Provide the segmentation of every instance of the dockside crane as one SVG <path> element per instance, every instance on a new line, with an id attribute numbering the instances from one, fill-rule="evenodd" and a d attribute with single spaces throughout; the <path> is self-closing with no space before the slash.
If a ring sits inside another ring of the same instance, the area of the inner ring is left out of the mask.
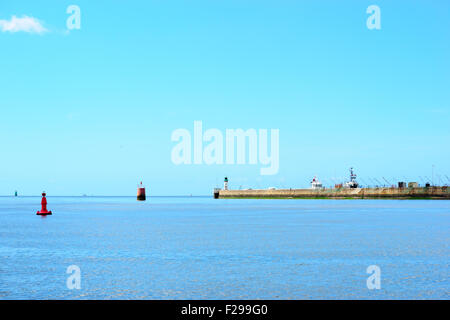
<path id="1" fill-rule="evenodd" d="M 369 186 L 365 180 L 360 177 L 359 180 L 363 182 L 363 183 L 366 187 L 370 187 Z"/>
<path id="2" fill-rule="evenodd" d="M 380 187 L 385 185 L 382 184 L 384 183 L 381 183 L 378 179 L 374 178 L 374 179 L 378 184 Z"/>
<path id="3" fill-rule="evenodd" d="M 383 177 L 381 178 L 389 185 L 387 186 L 392 186 L 392 185 L 388 180 Z"/>
<path id="4" fill-rule="evenodd" d="M 331 182 L 327 179 L 322 179 L 323 185 L 326 189 L 326 186 L 331 184 L 328 183 Z"/>
<path id="5" fill-rule="evenodd" d="M 370 178 L 371 181 L 372 179 L 374 186 L 375 184 L 375 188 L 381 187 L 380 183 L 377 179 L 373 178 Z"/>
<path id="6" fill-rule="evenodd" d="M 335 184 L 336 185 L 335 179 L 336 178 L 332 177 L 330 179 L 332 182 L 332 187 L 330 188 L 334 188 Z"/>
<path id="7" fill-rule="evenodd" d="M 419 176 L 419 178 L 422 182 L 424 187 L 426 184 L 426 183 L 425 179 L 421 176 Z"/>
<path id="8" fill-rule="evenodd" d="M 440 175 L 436 174 L 435 176 L 437 177 L 437 181 L 436 182 L 438 186 L 442 184 L 441 183 Z"/>

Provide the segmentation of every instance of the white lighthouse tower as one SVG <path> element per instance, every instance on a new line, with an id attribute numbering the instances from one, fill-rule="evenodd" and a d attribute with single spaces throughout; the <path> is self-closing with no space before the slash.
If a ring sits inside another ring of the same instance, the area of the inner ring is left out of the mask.
<path id="1" fill-rule="evenodd" d="M 228 190 L 228 179 L 229 178 L 225 177 L 224 182 L 224 190 Z"/>

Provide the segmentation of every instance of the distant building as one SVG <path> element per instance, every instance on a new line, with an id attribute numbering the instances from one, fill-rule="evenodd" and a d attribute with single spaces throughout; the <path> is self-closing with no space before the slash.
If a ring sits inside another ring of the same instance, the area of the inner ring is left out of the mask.
<path id="1" fill-rule="evenodd" d="M 398 182 L 398 188 L 406 188 L 406 182 Z"/>

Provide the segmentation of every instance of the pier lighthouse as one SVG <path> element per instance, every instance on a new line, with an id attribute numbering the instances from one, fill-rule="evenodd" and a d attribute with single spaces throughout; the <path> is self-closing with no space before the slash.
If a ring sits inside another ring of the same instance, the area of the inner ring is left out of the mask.
<path id="1" fill-rule="evenodd" d="M 228 190 L 228 179 L 226 176 L 224 179 L 224 190 Z"/>
<path id="2" fill-rule="evenodd" d="M 142 182 L 142 180 L 138 186 L 137 191 L 137 200 L 140 201 L 145 201 L 146 199 L 145 187 L 143 186 Z"/>

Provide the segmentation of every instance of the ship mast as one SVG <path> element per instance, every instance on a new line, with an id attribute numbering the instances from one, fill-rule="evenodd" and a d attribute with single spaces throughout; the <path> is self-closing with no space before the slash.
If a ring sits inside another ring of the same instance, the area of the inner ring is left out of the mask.
<path id="1" fill-rule="evenodd" d="M 354 174 L 353 169 L 353 167 L 351 167 L 350 170 L 350 180 L 351 182 L 355 182 L 356 178 L 356 174 Z"/>

